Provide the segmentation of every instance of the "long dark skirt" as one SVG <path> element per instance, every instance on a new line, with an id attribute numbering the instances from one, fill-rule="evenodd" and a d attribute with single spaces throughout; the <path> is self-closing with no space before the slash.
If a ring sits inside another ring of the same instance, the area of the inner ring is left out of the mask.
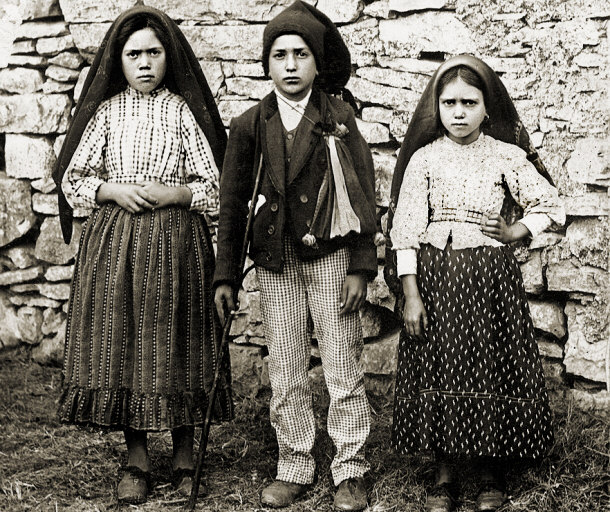
<path id="1" fill-rule="evenodd" d="M 425 244 L 419 252 L 419 286 L 429 321 L 425 342 L 402 333 L 399 346 L 392 443 L 400 453 L 425 453 L 443 457 L 468 457 L 535 458 L 545 455 L 553 440 L 551 417 L 540 359 L 519 266 L 510 248 L 481 247 L 454 251 L 449 245 L 444 251 Z"/>
<path id="2" fill-rule="evenodd" d="M 73 277 L 66 332 L 66 343 L 63 368 L 63 391 L 59 405 L 59 418 L 65 422 L 121 429 L 127 427 L 142 430 L 163 430 L 203 423 L 216 364 L 221 364 L 222 376 L 215 406 L 216 419 L 230 419 L 233 411 L 230 387 L 230 367 L 227 353 L 218 355 L 216 345 L 221 335 L 213 320 L 213 304 L 211 286 L 214 268 L 214 252 L 207 226 L 201 215 L 174 206 L 134 215 L 115 205 L 106 205 L 94 211 L 85 223 Z"/>

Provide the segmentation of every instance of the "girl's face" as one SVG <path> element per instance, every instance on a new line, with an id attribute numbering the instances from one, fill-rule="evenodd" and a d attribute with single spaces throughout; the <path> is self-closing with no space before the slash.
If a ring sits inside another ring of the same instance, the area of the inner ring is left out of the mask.
<path id="1" fill-rule="evenodd" d="M 132 34 L 124 45 L 121 55 L 122 69 L 126 79 L 130 86 L 139 91 L 145 93 L 149 93 L 153 90 L 162 82 L 166 72 L 166 56 L 165 49 L 152 28 L 148 27 L 137 31 Z"/>
<path id="2" fill-rule="evenodd" d="M 315 58 L 313 53 L 301 36 L 294 34 L 285 34 L 276 38 L 271 47 L 269 58 L 269 74 L 280 93 L 287 98 L 296 101 L 303 99 L 312 87 L 317 72 Z"/>
<path id="3" fill-rule="evenodd" d="M 439 99 L 439 111 L 441 123 L 447 131 L 448 137 L 459 144 L 468 144 L 478 139 L 480 132 L 480 126 L 486 116 L 486 110 L 483 93 L 480 89 L 468 84 L 458 77 L 447 84 L 440 94 Z"/>

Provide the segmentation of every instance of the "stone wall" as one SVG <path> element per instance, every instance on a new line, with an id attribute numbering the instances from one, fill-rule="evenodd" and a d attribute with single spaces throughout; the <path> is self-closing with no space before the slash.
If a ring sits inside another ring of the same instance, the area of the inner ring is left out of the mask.
<path id="1" fill-rule="evenodd" d="M 353 74 L 348 85 L 360 105 L 359 125 L 375 156 L 378 207 L 387 207 L 389 186 L 398 148 L 416 103 L 430 75 L 444 58 L 466 51 L 484 58 L 501 75 L 566 204 L 569 222 L 563 231 L 544 234 L 518 251 L 550 388 L 578 397 L 585 406 L 609 409 L 608 392 L 603 392 L 610 378 L 608 310 L 609 183 L 607 66 L 610 7 L 605 0 L 475 0 L 318 0 L 314 3 L 337 23 L 353 55 Z M 49 176 L 90 61 L 110 22 L 135 0 L 4 0 L 0 9 L 0 305 L 0 349 L 30 344 L 33 359 L 40 362 L 57 362 L 61 357 L 70 276 L 82 219 L 75 226 L 74 242 L 67 247 L 61 240 L 55 188 Z M 179 22 L 199 59 L 226 124 L 272 89 L 259 61 L 263 24 L 289 4 L 291 0 L 149 0 L 145 3 L 163 9 Z M 369 387 L 379 392 L 390 392 L 396 357 L 397 323 L 391 311 L 395 303 L 380 274 L 369 287 L 368 301 L 361 314 L 367 343 L 363 357 Z M 251 274 L 243 285 L 241 311 L 233 329 L 236 338 L 231 348 L 239 392 L 250 395 L 266 384 L 265 351 L 256 278 Z M 319 364 L 319 355 L 314 345 L 311 360 Z"/>

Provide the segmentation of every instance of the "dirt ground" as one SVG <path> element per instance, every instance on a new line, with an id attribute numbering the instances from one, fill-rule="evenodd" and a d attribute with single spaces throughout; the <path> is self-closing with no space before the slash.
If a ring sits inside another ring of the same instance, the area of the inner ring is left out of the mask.
<path id="1" fill-rule="evenodd" d="M 154 467 L 154 489 L 147 503 L 139 507 L 118 505 L 116 501 L 117 468 L 125 461 L 122 433 L 101 433 L 59 424 L 55 417 L 56 401 L 59 394 L 60 372 L 58 368 L 40 366 L 29 361 L 27 352 L 0 353 L 0 512 L 27 511 L 179 511 L 186 503 L 172 493 L 168 480 L 171 466 L 171 440 L 169 434 L 155 434 L 150 437 L 150 449 Z M 610 512 L 609 477 L 608 469 L 610 425 L 599 418 L 576 411 L 569 402 L 556 399 L 553 403 L 555 414 L 556 443 L 549 457 L 535 466 L 512 469 L 509 475 L 510 500 L 502 511 L 565 512 Z M 200 498 L 197 511 L 263 511 L 258 500 L 259 492 L 274 476 L 277 447 L 268 416 L 268 394 L 252 399 L 236 398 L 237 417 L 233 422 L 212 427 L 205 467 L 206 495 Z M 433 477 L 433 467 L 429 461 L 398 457 L 389 450 L 391 403 L 372 395 L 373 427 L 367 450 L 373 468 L 367 481 L 370 499 L 369 512 L 398 512 L 421 511 L 426 489 Z M 328 397 L 323 389 L 318 389 L 314 398 L 319 430 L 315 454 L 318 465 L 318 478 L 314 487 L 300 502 L 285 510 L 292 512 L 332 510 L 333 488 L 328 474 L 333 448 L 324 428 Z M 474 511 L 475 476 L 464 467 L 463 498 L 458 512 Z"/>

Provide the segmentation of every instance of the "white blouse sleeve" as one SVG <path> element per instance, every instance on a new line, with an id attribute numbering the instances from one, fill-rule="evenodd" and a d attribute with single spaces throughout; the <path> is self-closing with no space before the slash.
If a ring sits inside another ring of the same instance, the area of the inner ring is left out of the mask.
<path id="1" fill-rule="evenodd" d="M 195 119 L 186 102 L 182 108 L 181 123 L 181 130 L 185 155 L 185 174 L 187 185 L 191 190 L 192 194 L 190 209 L 211 215 L 217 215 L 219 207 L 219 171 L 215 162 L 210 145 L 203 131 Z"/>
<path id="2" fill-rule="evenodd" d="M 67 201 L 74 208 L 90 208 L 97 207 L 96 196 L 99 186 L 107 181 L 107 175 L 105 164 L 105 154 L 107 138 L 106 127 L 106 104 L 102 103 L 94 115 L 89 121 L 84 131 L 78 146 L 63 177 L 61 186 Z"/>
<path id="3" fill-rule="evenodd" d="M 525 152 L 514 145 L 508 159 L 508 166 L 504 170 L 504 176 L 509 189 L 514 199 L 524 210 L 524 215 L 520 222 L 526 226 L 533 236 L 537 236 L 553 224 L 561 225 L 565 223 L 566 217 L 564 208 L 560 201 L 557 190 L 539 173 L 531 162 L 527 160 Z"/>

